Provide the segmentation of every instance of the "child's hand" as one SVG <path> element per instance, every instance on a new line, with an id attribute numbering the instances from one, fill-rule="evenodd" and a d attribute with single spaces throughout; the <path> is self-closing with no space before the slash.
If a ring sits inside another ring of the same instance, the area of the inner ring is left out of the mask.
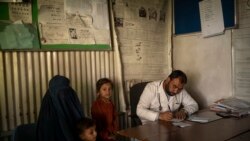
<path id="1" fill-rule="evenodd" d="M 109 136 L 108 139 L 108 141 L 116 141 L 115 138 L 116 140 L 115 136 L 111 135 L 113 136 Z"/>
<path id="2" fill-rule="evenodd" d="M 116 139 L 116 137 L 114 133 L 110 134 L 112 135 L 109 135 L 108 139 L 111 141 L 115 141 Z"/>

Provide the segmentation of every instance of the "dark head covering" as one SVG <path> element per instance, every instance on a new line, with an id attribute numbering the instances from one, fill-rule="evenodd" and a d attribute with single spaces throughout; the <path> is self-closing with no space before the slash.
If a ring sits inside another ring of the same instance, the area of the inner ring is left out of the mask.
<path id="1" fill-rule="evenodd" d="M 38 119 L 37 128 L 37 140 L 40 141 L 76 141 L 78 136 L 75 132 L 74 128 L 77 121 L 83 117 L 84 117 L 84 113 L 79 100 L 77 96 L 75 91 L 70 87 L 69 83 L 70 83 L 69 79 L 63 76 L 57 75 L 50 80 L 49 84 L 49 88 L 46 93 L 42 101 L 42 102 Z"/>

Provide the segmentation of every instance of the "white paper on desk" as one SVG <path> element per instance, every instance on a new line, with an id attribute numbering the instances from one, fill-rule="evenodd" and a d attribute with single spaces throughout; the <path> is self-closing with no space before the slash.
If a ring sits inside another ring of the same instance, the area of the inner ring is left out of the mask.
<path id="1" fill-rule="evenodd" d="M 184 127 L 191 126 L 191 124 L 182 122 L 173 122 L 172 124 L 179 127 L 183 128 Z"/>
<path id="2" fill-rule="evenodd" d="M 223 15 L 222 11 L 221 0 L 204 0 L 199 2 L 199 6 L 201 23 L 202 33 L 203 37 L 208 37 L 217 35 L 225 33 L 224 32 L 224 28 L 225 30 L 224 23 Z"/>
<path id="3" fill-rule="evenodd" d="M 203 123 L 209 122 L 210 119 L 206 117 L 196 116 L 193 115 L 189 117 L 188 120 L 191 121 Z"/>
<path id="4" fill-rule="evenodd" d="M 175 118 L 170 121 L 174 122 L 181 122 L 185 119 L 179 119 Z"/>

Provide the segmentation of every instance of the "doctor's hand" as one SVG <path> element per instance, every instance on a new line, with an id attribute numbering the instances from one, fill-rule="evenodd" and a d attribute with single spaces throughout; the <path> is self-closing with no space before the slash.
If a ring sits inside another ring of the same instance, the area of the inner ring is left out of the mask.
<path id="1" fill-rule="evenodd" d="M 178 119 L 185 119 L 187 116 L 187 112 L 186 114 L 185 110 L 181 110 L 176 112 L 175 111 L 174 117 Z"/>
<path id="2" fill-rule="evenodd" d="M 173 113 L 171 112 L 164 112 L 159 114 L 159 118 L 160 120 L 169 121 L 173 119 Z"/>

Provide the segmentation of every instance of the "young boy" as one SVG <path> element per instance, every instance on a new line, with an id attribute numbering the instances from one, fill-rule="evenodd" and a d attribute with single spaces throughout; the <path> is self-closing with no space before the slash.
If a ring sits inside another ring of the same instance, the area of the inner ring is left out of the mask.
<path id="1" fill-rule="evenodd" d="M 77 122 L 76 127 L 76 131 L 79 136 L 79 140 L 82 141 L 96 141 L 96 135 L 97 137 L 96 129 L 96 125 L 94 120 L 89 118 L 85 118 L 87 117 L 83 118 L 82 118 Z"/>

